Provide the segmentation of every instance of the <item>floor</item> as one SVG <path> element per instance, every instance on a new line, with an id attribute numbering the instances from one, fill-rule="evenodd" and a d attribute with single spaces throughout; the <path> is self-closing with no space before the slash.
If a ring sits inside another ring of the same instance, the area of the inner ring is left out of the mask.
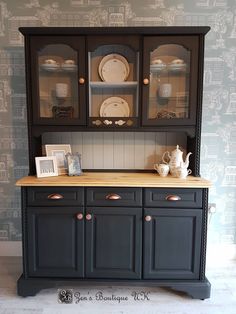
<path id="1" fill-rule="evenodd" d="M 222 265 L 216 264 L 207 267 L 207 276 L 212 285 L 212 293 L 211 298 L 203 301 L 199 300 L 194 300 L 182 293 L 174 292 L 168 289 L 154 288 L 139 288 L 131 287 L 127 288 L 117 287 L 94 287 L 90 288 L 68 287 L 61 287 L 73 290 L 74 297 L 72 304 L 60 304 L 58 301 L 58 293 L 57 289 L 51 289 L 43 290 L 34 297 L 23 298 L 16 295 L 16 281 L 21 273 L 21 259 L 18 257 L 0 257 L 0 314 L 76 314 L 80 313 L 97 314 L 179 314 L 236 314 L 236 261 L 226 262 Z M 140 300 L 135 300 L 135 296 L 139 296 Z M 78 303 L 75 302 L 81 297 Z"/>

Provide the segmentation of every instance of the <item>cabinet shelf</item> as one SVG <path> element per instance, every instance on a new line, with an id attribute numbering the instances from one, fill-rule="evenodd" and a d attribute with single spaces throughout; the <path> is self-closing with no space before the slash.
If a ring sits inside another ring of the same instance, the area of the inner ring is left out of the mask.
<path id="1" fill-rule="evenodd" d="M 136 87 L 138 86 L 138 82 L 136 81 L 124 82 L 114 83 L 102 82 L 98 82 L 92 81 L 94 82 L 90 82 L 90 86 L 94 88 L 103 88 L 101 87 L 108 88 L 125 88 Z"/>

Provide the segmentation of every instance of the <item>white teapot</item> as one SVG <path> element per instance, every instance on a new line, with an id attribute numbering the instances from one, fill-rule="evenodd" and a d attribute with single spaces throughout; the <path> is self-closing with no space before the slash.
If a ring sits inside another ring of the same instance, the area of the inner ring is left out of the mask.
<path id="1" fill-rule="evenodd" d="M 188 168 L 189 164 L 189 156 L 193 153 L 189 152 L 187 155 L 185 159 L 185 161 L 183 161 L 183 152 L 179 149 L 179 145 L 177 145 L 175 150 L 173 150 L 170 154 L 167 150 L 164 154 L 163 153 L 162 160 L 164 163 L 169 165 L 171 174 L 173 174 L 175 173 L 175 169 L 179 167 L 184 168 Z M 165 157 L 166 153 L 169 160 L 170 161 L 165 160 Z"/>

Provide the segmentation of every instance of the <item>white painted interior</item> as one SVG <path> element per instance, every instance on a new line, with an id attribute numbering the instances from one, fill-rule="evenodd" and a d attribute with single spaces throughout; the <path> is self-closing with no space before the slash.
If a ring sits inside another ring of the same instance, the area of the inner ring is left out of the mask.
<path id="1" fill-rule="evenodd" d="M 82 169 L 132 169 L 136 170 L 153 169 L 153 164 L 161 161 L 163 153 L 166 151 L 172 151 L 178 143 L 185 153 L 186 147 L 186 137 L 185 133 L 149 132 L 69 132 L 63 133 L 45 133 L 43 137 L 43 144 L 71 144 L 72 152 L 79 152 L 82 156 Z"/>

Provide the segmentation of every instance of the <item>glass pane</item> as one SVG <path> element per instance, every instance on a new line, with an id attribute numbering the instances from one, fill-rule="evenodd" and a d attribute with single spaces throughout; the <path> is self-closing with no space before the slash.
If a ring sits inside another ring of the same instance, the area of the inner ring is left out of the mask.
<path id="1" fill-rule="evenodd" d="M 74 118 L 78 117 L 78 65 L 77 52 L 67 45 L 59 44 L 48 45 L 38 53 L 39 75 L 39 116 L 42 118 L 55 118 L 57 119 Z"/>
<path id="2" fill-rule="evenodd" d="M 101 45 L 96 50 L 89 52 L 89 114 L 91 126 L 113 126 L 117 127 L 124 126 L 133 126 L 137 123 L 138 109 L 138 86 L 139 68 L 138 64 L 139 60 L 139 54 L 128 46 L 115 44 L 113 45 Z"/>
<path id="3" fill-rule="evenodd" d="M 150 61 L 150 78 L 149 99 L 148 118 L 151 119 L 189 118 L 189 84 L 190 62 L 190 52 L 185 47 L 174 44 L 169 44 L 167 45 L 163 45 L 151 52 Z"/>

